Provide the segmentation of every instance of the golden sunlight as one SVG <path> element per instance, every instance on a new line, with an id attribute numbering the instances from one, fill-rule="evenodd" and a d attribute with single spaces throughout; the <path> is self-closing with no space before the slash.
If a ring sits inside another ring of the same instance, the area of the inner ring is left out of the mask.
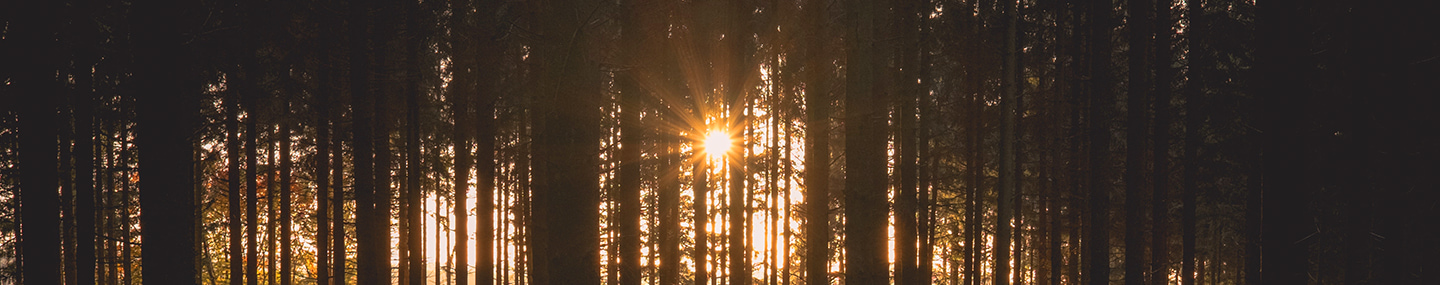
<path id="1" fill-rule="evenodd" d="M 733 145 L 732 140 L 727 132 L 716 130 L 708 132 L 703 140 L 704 148 L 705 152 L 713 159 L 722 157 L 729 152 Z"/>

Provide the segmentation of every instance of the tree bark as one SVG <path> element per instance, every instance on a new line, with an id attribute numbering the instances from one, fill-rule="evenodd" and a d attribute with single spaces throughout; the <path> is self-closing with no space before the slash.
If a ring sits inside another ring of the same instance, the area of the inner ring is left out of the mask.
<path id="1" fill-rule="evenodd" d="M 1000 184 L 997 203 L 997 227 L 995 239 L 992 281 L 994 285 L 1005 285 L 1009 283 L 1011 256 L 1012 220 L 1015 216 L 1018 186 L 1018 169 L 1016 161 L 1017 115 L 1020 86 L 1018 80 L 1021 75 L 1019 59 L 1018 1 L 1008 0 L 1003 2 L 1005 35 L 1002 59 L 1004 65 L 1001 80 L 1002 96 L 1000 101 L 1001 113 L 1001 141 L 999 179 Z"/>
<path id="2" fill-rule="evenodd" d="M 1088 250 L 1086 250 L 1089 264 L 1089 284 L 1096 285 L 1109 284 L 1111 270 L 1110 265 L 1110 193 L 1112 185 L 1108 169 L 1112 167 L 1109 156 L 1112 131 L 1111 127 L 1114 98 L 1114 76 L 1112 72 L 1112 50 L 1111 31 L 1115 25 L 1113 21 L 1113 7 L 1110 1 L 1090 2 L 1089 19 L 1091 89 L 1089 94 L 1088 131 L 1090 142 L 1089 157 L 1090 155 L 1088 189 L 1090 193 L 1090 226 L 1087 240 Z"/>
<path id="3" fill-rule="evenodd" d="M 1165 284 L 1169 282 L 1169 261 L 1170 217 L 1169 210 L 1171 202 L 1169 194 L 1171 173 L 1170 157 L 1172 117 L 1171 100 L 1175 71 L 1172 67 L 1173 57 L 1172 47 L 1173 25 L 1171 6 L 1172 1 L 1159 1 L 1155 8 L 1154 53 L 1154 103 L 1155 120 L 1153 130 L 1153 179 L 1152 226 L 1151 264 L 1148 271 L 1152 274 L 1150 284 Z"/>
<path id="4" fill-rule="evenodd" d="M 847 7 L 847 82 L 845 106 L 846 120 L 846 170 L 845 205 L 846 223 L 845 227 L 846 277 L 847 284 L 888 284 L 887 239 L 887 212 L 885 154 L 885 136 L 883 127 L 887 116 L 882 104 L 882 95 L 877 92 L 875 68 L 882 68 L 873 56 L 876 50 L 875 25 L 875 12 L 872 2 L 860 0 L 849 0 Z"/>
<path id="5" fill-rule="evenodd" d="M 828 84 L 833 72 L 827 56 L 825 47 L 829 40 L 825 28 L 828 17 L 825 0 L 807 0 L 804 7 L 807 31 L 812 37 L 806 45 L 805 102 L 806 111 L 805 138 L 806 153 L 804 178 L 806 211 L 805 221 L 806 265 L 806 284 L 814 285 L 829 284 L 828 267 L 830 231 L 829 205 L 830 153 L 829 143 L 830 119 L 830 101 Z"/>
<path id="6" fill-rule="evenodd" d="M 588 13 L 599 4 L 569 0 L 557 0 L 549 3 L 542 3 L 538 10 L 542 14 L 539 29 L 542 39 L 535 52 L 541 61 L 540 80 L 542 84 L 537 104 L 540 117 L 544 122 L 535 142 L 544 153 L 536 164 L 545 164 L 536 172 L 538 181 L 544 181 L 545 197 L 539 200 L 547 212 L 544 216 L 546 227 L 544 267 L 548 284 L 600 284 L 599 221 L 599 158 L 601 86 L 601 75 L 598 64 L 583 52 L 590 46 Z"/>
<path id="7" fill-rule="evenodd" d="M 179 30 L 180 5 L 174 1 L 135 2 L 131 9 L 131 14 L 136 67 L 135 72 L 137 92 L 138 142 L 140 157 L 140 192 L 141 210 L 147 214 L 141 216 L 142 238 L 145 242 L 141 258 L 146 261 L 143 270 L 145 284 L 199 284 L 196 272 L 195 221 L 196 217 L 195 188 L 191 162 L 194 146 L 190 140 L 198 107 L 197 96 L 191 94 L 198 85 L 194 83 L 184 62 L 183 38 Z M 37 284 L 45 283 L 30 279 L 26 283 Z"/>
<path id="8" fill-rule="evenodd" d="M 1125 183 L 1126 187 L 1125 210 L 1125 285 L 1138 285 L 1144 283 L 1146 270 L 1144 237 L 1145 227 L 1144 207 L 1142 201 L 1144 173 L 1144 149 L 1146 125 L 1146 112 L 1147 100 L 1149 96 L 1150 80 L 1149 50 L 1152 46 L 1151 39 L 1154 30 L 1150 18 L 1153 0 L 1132 0 L 1128 2 L 1129 17 L 1126 24 L 1129 31 L 1129 49 L 1128 53 L 1129 75 L 1127 98 Z"/>
<path id="9" fill-rule="evenodd" d="M 1182 232 L 1181 285 L 1196 285 L 1196 205 L 1199 180 L 1196 178 L 1200 165 L 1197 151 L 1201 142 L 1198 130 L 1202 121 L 1198 106 L 1205 95 L 1207 82 L 1204 77 L 1210 66 L 1204 44 L 1207 40 L 1207 23 L 1204 19 L 1204 7 L 1200 0 L 1186 0 L 1186 16 L 1188 24 L 1185 29 L 1188 43 L 1186 54 L 1188 59 L 1187 84 L 1189 89 L 1185 101 L 1184 144 L 1182 182 Z"/>
<path id="10" fill-rule="evenodd" d="M 292 178 L 291 171 L 293 162 L 291 158 L 291 124 L 283 121 L 280 128 L 280 136 L 281 144 L 280 149 L 281 163 L 280 167 L 279 198 L 280 239 L 279 282 L 283 285 L 293 285 L 292 250 L 292 236 L 291 223 L 292 209 L 291 205 L 292 187 Z"/>
<path id="11" fill-rule="evenodd" d="M 227 137 L 228 186 L 229 252 L 230 282 L 236 284 L 244 282 L 244 249 L 241 244 L 244 237 L 242 225 L 244 211 L 241 207 L 242 198 L 241 193 L 241 157 L 242 149 L 238 126 L 239 102 L 238 91 L 230 90 L 226 93 L 225 103 L 227 114 L 226 126 L 228 138 Z"/>
<path id="12" fill-rule="evenodd" d="M 62 8 L 60 3 L 38 2 L 29 4 L 17 4 L 18 11 L 25 11 L 28 15 L 14 21 L 7 34 L 7 42 L 17 45 L 12 56 L 18 65 L 27 67 L 16 71 L 11 80 L 14 92 L 10 97 L 24 96 L 16 110 L 20 121 L 19 168 L 19 219 L 22 228 L 19 232 L 20 260 L 26 265 L 20 268 L 25 284 L 58 284 L 62 281 L 59 189 L 58 132 L 60 118 L 57 114 L 61 86 L 55 75 L 60 62 L 56 50 L 56 28 L 60 24 L 53 20 Z M 158 31 L 141 31 L 142 35 L 149 35 Z"/>
<path id="13" fill-rule="evenodd" d="M 896 6 L 897 20 L 896 32 L 901 38 L 897 51 L 899 60 L 896 82 L 895 108 L 896 120 L 895 131 L 896 135 L 898 188 L 895 198 L 895 253 L 896 257 L 895 272 L 895 284 L 915 285 L 919 282 L 918 238 L 918 233 L 922 231 L 918 226 L 917 213 L 918 199 L 917 195 L 916 120 L 916 101 L 920 92 L 918 67 L 919 45 L 918 33 L 919 1 L 905 0 L 898 1 Z"/>

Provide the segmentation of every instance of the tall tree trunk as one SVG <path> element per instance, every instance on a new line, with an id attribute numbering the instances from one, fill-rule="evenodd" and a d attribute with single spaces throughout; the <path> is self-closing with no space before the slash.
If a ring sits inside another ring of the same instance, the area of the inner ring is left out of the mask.
<path id="1" fill-rule="evenodd" d="M 331 138 L 330 143 L 333 147 L 331 157 L 332 180 L 331 185 L 335 188 L 331 194 L 331 204 L 330 213 L 332 221 L 331 233 L 332 237 L 331 248 L 332 260 L 330 264 L 332 277 L 330 284 L 343 285 L 347 283 L 346 256 L 347 256 L 345 219 L 346 197 L 344 173 L 343 137 L 345 137 L 340 124 L 344 106 L 340 106 L 327 115 L 334 124 L 335 133 Z"/>
<path id="2" fill-rule="evenodd" d="M 806 116 L 805 129 L 805 145 L 806 149 L 805 166 L 806 172 L 804 176 L 806 212 L 805 220 L 806 268 L 806 285 L 830 284 L 828 275 L 829 243 L 830 238 L 829 209 L 830 150 L 829 146 L 830 112 L 830 101 L 828 84 L 833 72 L 827 59 L 825 47 L 828 43 L 825 26 L 828 19 L 825 0 L 808 0 L 804 5 L 807 31 L 812 37 L 806 44 L 805 103 Z"/>
<path id="3" fill-rule="evenodd" d="M 278 237 L 277 232 L 279 225 L 277 198 L 280 191 L 277 178 L 278 166 L 276 162 L 278 138 L 279 133 L 270 131 L 276 129 L 273 125 L 266 124 L 264 132 L 269 134 L 268 140 L 264 142 L 266 150 L 265 175 L 264 180 L 266 184 L 264 197 L 265 209 L 265 231 L 263 235 L 265 239 L 263 249 L 265 256 L 265 263 L 264 278 L 267 285 L 276 284 L 277 262 L 278 254 L 277 245 Z M 284 115 L 275 117 L 283 119 Z"/>
<path id="4" fill-rule="evenodd" d="M 404 50 L 395 48 L 401 29 L 399 1 L 378 1 L 373 18 L 376 22 L 371 31 L 373 35 L 372 39 L 374 68 L 370 69 L 371 79 L 374 83 L 373 94 L 374 133 L 372 138 L 374 142 L 374 204 L 371 209 L 373 227 L 361 237 L 369 236 L 373 257 L 367 261 L 371 263 L 370 280 L 379 284 L 393 284 L 391 260 L 393 252 L 391 246 L 391 215 L 395 200 L 392 182 L 393 157 L 390 138 L 395 121 L 391 114 L 394 94 L 401 90 L 397 75 L 397 52 Z"/>
<path id="5" fill-rule="evenodd" d="M 495 158 L 496 132 L 495 107 L 502 75 L 493 67 L 502 65 L 503 50 L 500 42 L 496 41 L 499 37 L 500 23 L 493 12 L 482 12 L 474 15 L 477 33 L 471 48 L 478 52 L 474 55 L 481 60 L 475 67 L 474 119 L 476 123 L 474 137 L 476 143 L 475 158 L 477 200 L 476 207 L 476 269 L 476 284 L 481 285 L 494 284 L 495 260 L 495 232 L 496 226 L 493 218 L 495 211 Z M 500 1 L 492 0 L 477 0 L 477 11 L 500 11 Z"/>
<path id="6" fill-rule="evenodd" d="M 99 144 L 95 143 L 95 121 L 94 112 L 96 101 L 95 83 L 96 73 L 93 68 L 100 59 L 95 48 L 81 46 L 77 55 L 75 81 L 76 89 L 73 113 L 75 117 L 74 125 L 75 131 L 73 151 L 74 163 L 74 190 L 71 197 L 65 197 L 63 201 L 74 201 L 73 210 L 68 213 L 73 228 L 65 227 L 70 234 L 65 240 L 67 246 L 67 256 L 66 284 L 90 285 L 95 283 L 96 254 L 95 249 L 96 224 L 95 213 L 95 184 L 96 148 Z M 80 44 L 94 44 L 99 41 L 99 27 L 94 24 L 84 24 L 79 26 L 75 36 L 82 39 Z M 93 2 L 80 1 L 77 20 L 94 18 L 100 4 Z"/>
<path id="7" fill-rule="evenodd" d="M 1171 102 L 1173 83 L 1176 73 L 1171 66 L 1173 59 L 1172 45 L 1173 27 L 1174 22 L 1171 11 L 1172 1 L 1157 1 L 1155 18 L 1154 59 L 1155 76 L 1154 81 L 1154 103 L 1155 120 L 1153 130 L 1154 139 L 1153 156 L 1153 180 L 1152 227 L 1151 265 L 1148 271 L 1152 274 L 1150 284 L 1165 284 L 1169 282 L 1169 240 L 1170 218 L 1169 209 L 1171 202 L 1169 197 L 1170 181 L 1170 159 L 1172 111 Z"/>
<path id="8" fill-rule="evenodd" d="M 488 285 L 494 282 L 495 254 L 494 247 L 496 226 L 493 217 L 496 209 L 495 202 L 495 169 L 496 121 L 494 115 L 497 95 L 500 90 L 497 85 L 500 75 L 487 72 L 478 72 L 479 81 L 474 113 L 476 131 L 474 139 L 476 143 L 475 157 L 477 199 L 476 208 L 477 227 L 476 232 L 476 268 L 480 269 L 476 274 L 476 285 Z M 493 61 L 478 66 L 497 66 L 498 51 L 487 47 L 482 56 Z M 495 43 L 485 43 L 480 46 L 489 46 Z M 483 70 L 495 70 L 492 68 L 484 68 Z M 493 10 L 482 8 L 481 11 Z"/>
<path id="9" fill-rule="evenodd" d="M 920 264 L 917 258 L 918 242 L 917 197 L 916 122 L 916 102 L 920 88 L 918 80 L 918 27 L 919 1 L 911 0 L 897 1 L 896 9 L 897 17 L 896 33 L 901 39 L 897 50 L 900 70 L 895 81 L 897 94 L 893 97 L 896 101 L 895 137 L 896 135 L 898 188 L 895 198 L 895 272 L 895 283 L 907 285 L 917 284 L 920 280 L 918 274 Z"/>
<path id="10" fill-rule="evenodd" d="M 313 180 L 316 184 L 314 201 L 316 208 L 314 214 L 316 218 L 315 254 L 316 283 L 320 285 L 331 285 L 330 254 L 330 234 L 331 230 L 330 209 L 334 203 L 330 200 L 330 182 L 331 176 L 330 167 L 330 124 L 328 120 L 330 99 L 334 90 L 326 86 L 334 82 L 328 68 L 320 68 L 318 77 L 322 90 L 316 94 L 315 111 L 315 117 L 316 137 L 314 141 L 316 152 L 311 157 L 315 170 Z"/>
<path id="11" fill-rule="evenodd" d="M 1012 219 L 1015 215 L 1019 176 L 1016 160 L 1017 113 L 1020 90 L 1018 79 L 1021 75 L 1019 56 L 1018 6 L 1015 0 L 1003 0 L 1005 36 L 1002 57 L 1003 63 L 1001 85 L 1003 94 L 1000 101 L 1001 109 L 1001 141 L 999 179 L 1000 184 L 997 203 L 997 219 L 992 280 L 994 285 L 1005 285 L 1009 283 L 1011 257 Z"/>
<path id="12" fill-rule="evenodd" d="M 1128 53 L 1129 79 L 1127 97 L 1125 185 L 1126 192 L 1125 205 L 1125 285 L 1138 285 L 1145 282 L 1146 264 L 1144 250 L 1145 216 L 1142 200 L 1145 163 L 1143 146 L 1145 142 L 1147 100 L 1149 96 L 1150 80 L 1149 50 L 1154 30 L 1149 16 L 1153 11 L 1153 0 L 1130 0 L 1127 5 L 1129 17 L 1126 24 L 1129 31 L 1129 49 Z"/>
<path id="13" fill-rule="evenodd" d="M 728 81 L 724 82 L 728 98 L 729 115 L 732 119 L 729 129 L 730 135 L 735 141 L 727 156 L 730 192 L 729 215 L 729 258 L 730 284 L 739 285 L 748 285 L 752 280 L 750 257 L 750 249 L 747 239 L 751 230 L 748 223 L 750 212 L 750 193 L 747 183 L 749 175 L 748 165 L 749 133 L 750 120 L 748 113 L 753 65 L 752 55 L 754 51 L 750 21 L 755 6 L 745 1 L 730 1 L 728 7 L 722 8 L 728 11 L 726 34 L 731 36 L 722 38 L 722 44 L 728 48 L 729 54 L 728 62 L 718 63 L 717 66 L 729 66 Z"/>
<path id="14" fill-rule="evenodd" d="M 887 212 L 885 154 L 885 136 L 883 127 L 886 116 L 881 94 L 876 89 L 877 78 L 875 69 L 882 67 L 873 56 L 876 50 L 874 5 L 870 1 L 850 0 L 847 4 L 847 53 L 845 114 L 846 151 L 845 224 L 846 284 L 888 284 L 887 239 Z"/>
<path id="15" fill-rule="evenodd" d="M 1209 57 L 1203 46 L 1206 41 L 1208 23 L 1204 19 L 1204 7 L 1200 0 L 1186 0 L 1186 16 L 1188 25 L 1185 30 L 1187 38 L 1186 56 L 1188 63 L 1186 75 L 1188 88 L 1185 105 L 1184 163 L 1182 177 L 1182 230 L 1181 285 L 1196 285 L 1196 205 L 1199 180 L 1196 179 L 1200 163 L 1197 154 L 1201 140 L 1198 130 L 1202 121 L 1198 106 L 1205 95 L 1206 81 L 1204 77 L 1209 68 Z"/>
<path id="16" fill-rule="evenodd" d="M 542 242 L 546 243 L 545 274 L 550 284 L 599 284 L 599 193 L 598 185 L 600 133 L 598 123 L 601 119 L 601 74 L 596 63 L 582 52 L 588 49 L 589 23 L 584 15 L 572 14 L 592 11 L 598 3 L 557 0 L 538 10 L 542 13 L 540 30 L 543 40 L 535 52 L 542 61 L 540 82 L 544 84 L 538 101 L 540 116 L 544 121 L 536 142 L 544 154 L 540 162 L 546 166 L 536 172 L 538 180 L 545 181 L 545 198 L 540 200 L 548 213 L 544 215 L 547 235 Z"/>
<path id="17" fill-rule="evenodd" d="M 1090 2 L 1089 17 L 1091 91 L 1089 95 L 1088 133 L 1090 140 L 1089 184 L 1087 188 L 1090 192 L 1090 226 L 1087 241 L 1088 248 L 1089 284 L 1096 285 L 1109 284 L 1110 270 L 1110 193 L 1112 185 L 1108 169 L 1112 167 L 1109 157 L 1111 138 L 1112 107 L 1114 100 L 1114 83 L 1111 32 L 1114 26 L 1113 19 L 1113 4 L 1109 1 Z"/>
<path id="18" fill-rule="evenodd" d="M 57 115 L 61 86 L 54 75 L 59 65 L 55 28 L 60 24 L 53 20 L 60 13 L 61 2 L 37 2 L 30 5 L 17 4 L 19 10 L 29 14 L 13 22 L 7 33 L 7 42 L 16 43 L 15 54 L 7 55 L 16 59 L 19 66 L 27 66 L 22 70 L 16 70 L 9 84 L 13 85 L 14 95 L 6 97 L 24 97 L 17 108 L 20 123 L 19 174 L 20 223 L 23 228 L 19 232 L 20 258 L 24 265 L 21 269 L 26 284 L 61 284 L 61 261 L 59 183 L 57 138 L 60 119 Z M 140 35 L 150 35 L 159 31 L 139 31 Z"/>
<path id="19" fill-rule="evenodd" d="M 619 242 L 620 266 L 620 285 L 639 285 L 641 281 L 640 262 L 641 233 L 640 229 L 641 203 L 641 153 L 644 129 L 640 124 L 641 101 L 643 97 L 648 96 L 640 84 L 639 74 L 646 66 L 641 60 L 645 53 L 644 48 L 650 43 L 648 31 L 653 25 L 644 9 L 653 9 L 655 3 L 643 1 L 630 1 L 622 7 L 625 15 L 621 28 L 622 57 L 629 70 L 619 74 L 617 81 L 620 91 L 620 136 L 621 147 L 619 157 L 619 193 L 615 197 L 619 205 L 618 222 L 620 238 Z"/>
<path id="20" fill-rule="evenodd" d="M 181 12 L 177 1 L 135 2 L 131 9 L 135 68 L 137 103 L 139 160 L 142 190 L 140 194 L 141 210 L 146 214 L 141 216 L 142 238 L 145 242 L 141 257 L 145 262 L 143 273 L 145 284 L 199 284 L 194 258 L 197 254 L 195 231 L 196 209 L 192 157 L 194 146 L 190 140 L 198 107 L 197 96 L 191 94 L 198 85 L 194 83 L 185 64 L 183 41 L 179 28 L 184 25 L 179 22 Z M 35 284 L 43 284 L 34 280 L 26 280 Z"/>
<path id="21" fill-rule="evenodd" d="M 245 134 L 246 178 L 246 221 L 247 225 L 246 232 L 246 285 L 258 285 L 258 264 L 260 248 L 258 242 L 258 168 L 256 142 L 259 135 L 256 126 L 260 111 L 256 104 L 258 93 L 253 91 L 256 87 L 252 80 L 259 75 L 258 66 L 250 63 L 240 68 L 248 70 L 242 71 L 241 80 L 237 85 L 237 92 L 241 92 L 242 104 L 249 115 L 245 122 Z"/>
<path id="22" fill-rule="evenodd" d="M 456 269 L 456 281 L 461 285 L 468 284 L 468 270 L 469 252 L 468 243 L 463 241 L 469 240 L 468 217 L 468 209 L 469 173 L 472 162 L 471 141 L 469 136 L 471 119 L 470 110 L 472 106 L 469 99 L 475 95 L 477 79 L 476 74 L 479 68 L 473 60 L 477 57 L 474 53 L 477 39 L 474 34 L 463 32 L 452 34 L 456 42 L 454 47 L 456 70 L 450 93 L 447 97 L 452 100 L 451 109 L 454 126 L 452 138 L 454 150 L 454 186 L 452 193 L 454 224 L 454 239 L 462 242 L 456 242 L 451 255 Z M 458 1 L 452 11 L 454 18 L 459 21 L 457 26 L 464 30 L 474 30 L 474 16 L 470 15 L 469 1 Z"/>
<path id="23" fill-rule="evenodd" d="M 280 241 L 279 280 L 281 285 L 289 285 L 293 284 L 292 251 L 292 233 L 291 226 L 292 222 L 291 191 L 292 178 L 291 171 L 293 162 L 291 156 L 291 122 L 282 122 L 280 128 L 280 138 L 281 142 L 280 151 L 281 160 L 280 171 L 279 209 L 280 229 Z M 287 113 L 288 118 L 288 106 L 285 106 Z"/>
<path id="24" fill-rule="evenodd" d="M 405 83 L 406 107 L 406 159 L 407 173 L 405 204 L 409 208 L 403 214 L 408 226 L 407 230 L 401 233 L 407 236 L 408 261 L 407 280 L 401 280 L 402 284 L 423 285 L 426 274 L 425 269 L 424 221 L 422 216 L 424 211 L 423 200 L 424 191 L 421 186 L 421 180 L 424 175 L 421 158 L 420 109 L 422 89 L 420 81 L 431 74 L 425 72 L 428 65 L 421 62 L 424 49 L 430 41 L 432 30 L 428 27 L 421 27 L 422 23 L 435 20 L 425 16 L 430 10 L 422 10 L 417 1 L 405 1 L 404 8 L 408 12 L 406 26 L 410 36 L 407 42 L 405 54 L 407 67 Z"/>
<path id="25" fill-rule="evenodd" d="M 230 90 L 226 92 L 225 105 L 228 113 L 226 123 L 227 136 L 228 186 L 229 263 L 230 274 L 229 279 L 232 284 L 243 284 L 245 273 L 243 264 L 245 251 L 241 244 L 245 234 L 242 229 L 243 211 L 240 205 L 242 201 L 241 192 L 241 156 L 242 150 L 238 126 L 239 102 L 238 90 Z"/>
<path id="26" fill-rule="evenodd" d="M 348 27 L 350 47 L 350 81 L 352 125 L 352 169 L 355 203 L 354 207 L 355 221 L 357 284 L 377 284 L 381 280 L 374 280 L 373 275 L 380 268 L 374 268 L 378 253 L 373 252 L 375 240 L 372 235 L 376 222 L 373 214 L 376 188 L 374 177 L 374 136 L 371 129 L 373 119 L 374 101 L 371 81 L 372 67 L 369 48 L 371 44 L 368 23 L 371 17 L 371 8 L 373 0 L 361 0 L 350 3 Z"/>

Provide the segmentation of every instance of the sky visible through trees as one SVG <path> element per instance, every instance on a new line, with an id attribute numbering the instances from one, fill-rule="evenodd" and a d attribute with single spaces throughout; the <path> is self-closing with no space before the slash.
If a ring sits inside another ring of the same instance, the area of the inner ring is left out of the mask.
<path id="1" fill-rule="evenodd" d="M 1439 208 L 1440 132 L 1440 31 L 1440 4 L 1407 1 L 1277 0 L 413 0 L 5 1 L 0 10 L 0 284 L 536 284 L 709 284 L 776 285 L 804 284 L 1440 284 Z"/>

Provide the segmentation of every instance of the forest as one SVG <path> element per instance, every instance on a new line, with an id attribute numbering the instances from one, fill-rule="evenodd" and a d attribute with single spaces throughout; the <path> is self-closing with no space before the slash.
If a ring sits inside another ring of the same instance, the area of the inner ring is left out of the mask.
<path id="1" fill-rule="evenodd" d="M 0 5 L 0 284 L 130 284 L 685 285 L 1325 284 L 1440 284 L 1440 86 L 1440 1 L 1248 0 L 21 0 Z"/>

